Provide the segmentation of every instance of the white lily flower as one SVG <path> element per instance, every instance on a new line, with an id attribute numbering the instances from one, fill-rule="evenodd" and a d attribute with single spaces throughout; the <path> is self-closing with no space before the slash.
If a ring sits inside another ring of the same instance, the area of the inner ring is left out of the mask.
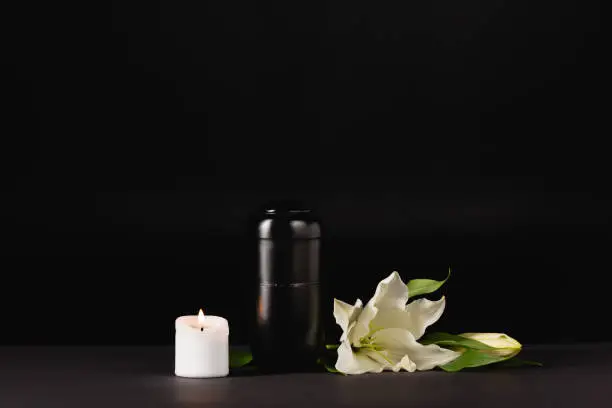
<path id="1" fill-rule="evenodd" d="M 495 350 L 485 350 L 490 354 L 508 357 L 513 357 L 521 351 L 522 345 L 515 339 L 503 333 L 462 333 L 460 336 L 474 340 L 476 340 L 489 346 L 495 348 Z"/>
<path id="2" fill-rule="evenodd" d="M 353 306 L 334 298 L 334 316 L 343 333 L 340 339 L 341 343 L 338 349 L 338 358 L 335 368 L 345 374 L 377 373 L 387 369 L 397 372 L 403 369 L 410 372 L 417 370 L 428 370 L 456 359 L 461 353 L 442 348 L 434 344 L 425 346 L 417 342 L 428 327 L 439 319 L 445 309 L 445 298 L 435 301 L 420 299 L 407 304 L 408 298 L 408 288 L 397 272 L 393 273 L 379 283 L 371 300 L 364 306 L 359 298 Z"/>

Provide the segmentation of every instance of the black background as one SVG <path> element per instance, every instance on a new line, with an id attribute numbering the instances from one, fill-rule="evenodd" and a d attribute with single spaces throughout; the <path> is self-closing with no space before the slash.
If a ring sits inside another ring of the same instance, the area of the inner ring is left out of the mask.
<path id="1" fill-rule="evenodd" d="M 229 318 L 233 343 L 246 341 L 247 279 L 255 270 L 247 255 L 246 223 L 249 213 L 270 198 L 302 198 L 320 210 L 324 223 L 324 262 L 333 295 L 347 301 L 370 298 L 378 281 L 397 269 L 404 279 L 420 277 L 443 278 L 449 265 L 455 273 L 442 291 L 447 297 L 447 311 L 435 328 L 450 331 L 505 331 L 525 343 L 612 340 L 605 278 L 609 273 L 610 224 L 609 155 L 603 140 L 609 132 L 603 113 L 608 94 L 597 1 L 362 1 L 321 2 L 205 1 L 123 1 L 104 6 L 22 2 L 2 7 L 2 163 L 0 344 L 171 344 L 175 317 L 202 309 Z M 329 300 L 330 337 L 335 337 Z"/>

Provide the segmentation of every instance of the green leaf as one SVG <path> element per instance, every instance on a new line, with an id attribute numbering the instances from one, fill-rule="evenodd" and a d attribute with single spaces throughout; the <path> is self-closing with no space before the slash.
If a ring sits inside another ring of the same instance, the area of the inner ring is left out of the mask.
<path id="1" fill-rule="evenodd" d="M 326 344 L 325 347 L 317 361 L 317 363 L 323 366 L 327 372 L 338 374 L 347 375 L 335 369 L 335 365 L 338 358 L 337 349 L 340 345 L 332 344 Z"/>
<path id="2" fill-rule="evenodd" d="M 450 267 L 446 278 L 442 281 L 438 281 L 429 279 L 415 279 L 411 280 L 406 284 L 408 288 L 408 293 L 410 298 L 421 295 L 432 293 L 439 289 L 449 278 L 451 273 Z"/>
<path id="3" fill-rule="evenodd" d="M 464 348 L 476 350 L 496 350 L 495 348 L 487 345 L 479 341 L 452 334 L 441 332 L 434 333 L 428 333 L 418 341 L 424 345 L 435 344 L 447 348 Z"/>
<path id="4" fill-rule="evenodd" d="M 537 366 L 542 368 L 543 364 L 539 362 L 520 359 L 516 358 L 513 358 L 499 363 L 498 366 L 506 368 L 507 367 L 511 367 L 532 366 Z"/>
<path id="5" fill-rule="evenodd" d="M 445 371 L 450 372 L 456 372 L 466 368 L 470 368 L 479 367 L 507 360 L 511 358 L 510 356 L 502 356 L 489 354 L 479 350 L 469 349 L 464 351 L 461 356 L 451 362 L 439 367 Z"/>
<path id="6" fill-rule="evenodd" d="M 324 358 L 319 358 L 317 361 L 317 363 L 323 366 L 326 370 L 327 371 L 331 373 L 338 374 L 347 375 L 335 369 L 334 365 L 333 365 L 326 361 L 325 360 Z"/>
<path id="7" fill-rule="evenodd" d="M 251 362 L 253 358 L 251 352 L 248 350 L 238 350 L 234 349 L 230 351 L 230 368 L 239 368 L 245 366 Z"/>

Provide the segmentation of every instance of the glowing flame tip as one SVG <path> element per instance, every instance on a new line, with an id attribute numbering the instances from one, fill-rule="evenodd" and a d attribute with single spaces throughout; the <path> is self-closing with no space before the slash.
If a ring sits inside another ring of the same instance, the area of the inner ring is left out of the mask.
<path id="1" fill-rule="evenodd" d="M 202 309 L 200 309 L 198 315 L 198 321 L 201 325 L 204 321 L 204 313 Z"/>

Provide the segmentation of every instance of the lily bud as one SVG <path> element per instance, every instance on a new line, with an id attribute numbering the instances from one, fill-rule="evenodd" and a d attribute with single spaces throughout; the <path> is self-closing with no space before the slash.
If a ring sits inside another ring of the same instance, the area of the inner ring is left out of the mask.
<path id="1" fill-rule="evenodd" d="M 478 341 L 496 349 L 494 350 L 485 351 L 493 355 L 508 357 L 512 357 L 519 353 L 522 347 L 522 345 L 515 339 L 502 333 L 464 333 L 459 336 Z"/>

